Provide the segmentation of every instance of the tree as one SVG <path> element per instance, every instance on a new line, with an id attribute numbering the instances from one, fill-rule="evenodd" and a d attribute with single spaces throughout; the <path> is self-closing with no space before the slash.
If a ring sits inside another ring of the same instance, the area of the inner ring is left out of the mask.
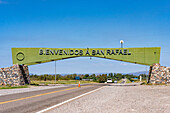
<path id="1" fill-rule="evenodd" d="M 103 83 L 107 81 L 107 74 L 103 74 L 99 76 L 99 83 Z"/>
<path id="2" fill-rule="evenodd" d="M 114 79 L 117 80 L 121 80 L 124 76 L 120 73 L 114 73 Z"/>
<path id="3" fill-rule="evenodd" d="M 85 74 L 83 78 L 83 79 L 87 79 L 89 76 L 89 74 Z"/>
<path id="4" fill-rule="evenodd" d="M 108 78 L 113 78 L 113 73 L 109 73 Z"/>

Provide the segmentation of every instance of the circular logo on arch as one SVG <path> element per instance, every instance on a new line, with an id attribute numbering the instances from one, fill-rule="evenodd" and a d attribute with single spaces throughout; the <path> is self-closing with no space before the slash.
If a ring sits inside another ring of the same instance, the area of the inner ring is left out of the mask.
<path id="1" fill-rule="evenodd" d="M 18 61 L 23 61 L 25 57 L 23 53 L 22 52 L 18 52 L 20 53 L 17 53 L 16 58 Z"/>

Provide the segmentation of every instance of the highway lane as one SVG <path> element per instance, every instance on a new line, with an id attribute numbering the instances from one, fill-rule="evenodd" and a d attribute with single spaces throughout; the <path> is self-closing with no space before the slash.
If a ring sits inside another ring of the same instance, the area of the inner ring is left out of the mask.
<path id="1" fill-rule="evenodd" d="M 87 85 L 81 86 L 81 88 L 76 87 L 78 86 L 72 86 L 57 88 L 43 90 L 37 91 L 28 92 L 15 94 L 0 96 L 0 113 L 34 113 L 41 110 L 51 106 L 57 104 L 74 97 L 78 96 L 82 94 L 98 88 L 107 85 L 105 84 L 89 84 L 91 85 Z"/>

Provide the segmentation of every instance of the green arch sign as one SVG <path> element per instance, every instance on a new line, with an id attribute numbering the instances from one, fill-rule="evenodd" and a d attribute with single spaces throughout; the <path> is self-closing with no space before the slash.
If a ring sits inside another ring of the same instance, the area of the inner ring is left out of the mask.
<path id="1" fill-rule="evenodd" d="M 76 57 L 98 57 L 103 58 L 110 59 L 127 62 L 146 65 L 151 65 L 155 63 L 159 63 L 160 61 L 160 52 L 161 48 L 159 47 L 145 47 L 143 48 L 12 48 L 12 54 L 13 64 L 22 64 L 31 65 L 48 62 L 52 61 L 59 60 Z"/>

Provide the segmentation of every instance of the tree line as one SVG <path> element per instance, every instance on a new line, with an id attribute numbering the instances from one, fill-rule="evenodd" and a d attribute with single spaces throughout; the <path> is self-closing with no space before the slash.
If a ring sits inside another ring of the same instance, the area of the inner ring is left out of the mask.
<path id="1" fill-rule="evenodd" d="M 93 74 L 69 74 L 65 75 L 57 74 L 56 76 L 56 80 L 74 80 L 78 78 L 81 80 L 84 79 L 89 80 L 93 80 L 91 81 L 102 83 L 106 82 L 108 78 L 110 78 L 114 81 L 112 82 L 117 81 L 118 81 L 125 77 L 131 81 L 138 80 L 140 76 L 143 76 L 142 77 L 142 79 L 145 80 L 147 79 L 147 76 L 144 74 L 142 74 L 139 76 L 136 76 L 132 74 L 128 74 L 114 73 L 110 73 L 108 74 L 97 74 L 99 75 Z M 50 74 L 46 74 L 40 75 L 32 74 L 31 76 L 30 74 L 30 79 L 33 80 L 45 80 L 43 81 L 50 80 L 55 80 L 55 75 Z"/>

